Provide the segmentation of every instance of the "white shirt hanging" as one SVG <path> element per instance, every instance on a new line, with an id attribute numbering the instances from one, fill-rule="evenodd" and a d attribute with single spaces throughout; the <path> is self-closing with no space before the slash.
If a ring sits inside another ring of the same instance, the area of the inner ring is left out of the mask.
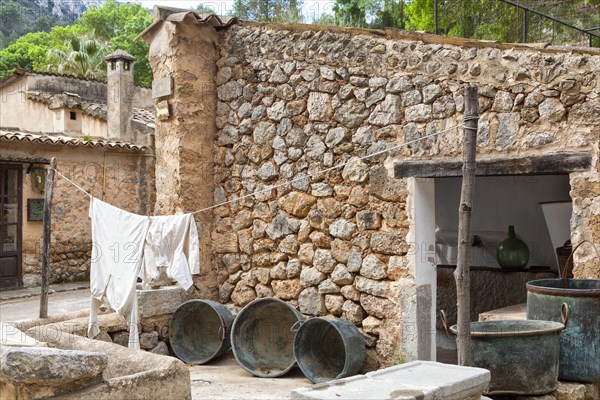
<path id="1" fill-rule="evenodd" d="M 97 322 L 97 317 L 99 309 L 105 299 L 119 315 L 124 316 L 129 325 L 129 348 L 139 349 L 139 342 L 137 320 L 137 303 L 136 284 L 143 262 L 143 251 L 150 224 L 150 217 L 137 215 L 120 209 L 95 198 L 91 198 L 89 214 L 92 222 L 92 249 L 90 273 L 91 304 L 88 331 L 88 337 L 96 337 L 100 332 Z"/>
<path id="2" fill-rule="evenodd" d="M 163 216 L 151 217 L 149 232 L 145 243 L 144 256 L 145 279 L 156 279 L 159 275 L 159 267 L 167 267 L 167 276 L 176 281 L 183 288 L 187 290 L 193 285 L 192 274 L 199 274 L 199 258 L 198 233 L 193 214 L 182 214 L 184 215 Z"/>

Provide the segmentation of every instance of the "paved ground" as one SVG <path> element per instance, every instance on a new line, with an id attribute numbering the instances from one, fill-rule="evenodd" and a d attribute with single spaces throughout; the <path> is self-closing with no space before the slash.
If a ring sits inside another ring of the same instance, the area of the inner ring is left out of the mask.
<path id="1" fill-rule="evenodd" d="M 190 367 L 192 392 L 193 400 L 208 399 L 231 400 L 269 400 L 290 399 L 292 389 L 313 385 L 302 373 L 298 368 L 294 368 L 287 374 L 278 378 L 259 378 L 253 376 L 238 365 L 232 353 L 228 351 L 226 355 L 208 365 Z"/>
<path id="2" fill-rule="evenodd" d="M 0 321 L 5 322 L 9 322 L 35 318 L 39 317 L 39 288 L 33 289 L 24 289 L 13 291 L 6 291 L 0 292 Z M 55 291 L 49 295 L 48 300 L 49 308 L 48 312 L 50 316 L 55 316 L 66 313 L 83 310 L 89 308 L 90 294 L 89 288 L 84 289 L 72 290 L 74 288 L 86 286 L 78 283 L 78 286 L 62 286 L 50 287 Z"/>
<path id="3" fill-rule="evenodd" d="M 31 297 L 40 295 L 41 287 L 32 287 L 28 288 L 15 289 L 13 290 L 0 289 L 0 301 Z M 49 288 L 49 294 L 59 293 L 63 292 L 89 288 L 89 282 L 76 282 L 72 283 L 51 284 Z"/>

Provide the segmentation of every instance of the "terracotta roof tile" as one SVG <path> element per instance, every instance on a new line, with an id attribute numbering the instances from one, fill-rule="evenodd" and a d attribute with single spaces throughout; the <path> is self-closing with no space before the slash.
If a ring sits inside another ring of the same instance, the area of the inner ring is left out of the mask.
<path id="1" fill-rule="evenodd" d="M 91 147 L 105 148 L 127 150 L 137 152 L 144 152 L 150 150 L 147 146 L 131 144 L 131 143 L 98 139 L 87 140 L 83 138 L 73 137 L 62 135 L 34 134 L 32 133 L 17 131 L 0 131 L 0 141 L 26 142 L 47 144 L 54 145 L 65 145 Z"/>

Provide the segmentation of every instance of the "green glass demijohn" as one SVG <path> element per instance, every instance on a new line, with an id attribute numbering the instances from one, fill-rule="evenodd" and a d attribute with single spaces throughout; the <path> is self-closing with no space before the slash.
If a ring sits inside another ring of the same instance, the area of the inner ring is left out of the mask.
<path id="1" fill-rule="evenodd" d="M 514 226 L 510 225 L 508 233 L 508 238 L 499 244 L 497 248 L 497 259 L 498 263 L 502 268 L 511 269 L 519 269 L 523 268 L 527 265 L 529 258 L 529 249 L 526 243 L 516 237 Z"/>

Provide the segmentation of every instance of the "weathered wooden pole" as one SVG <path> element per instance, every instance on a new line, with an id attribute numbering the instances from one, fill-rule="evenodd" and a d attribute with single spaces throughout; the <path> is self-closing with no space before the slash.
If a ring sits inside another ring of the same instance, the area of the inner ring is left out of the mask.
<path id="1" fill-rule="evenodd" d="M 43 248 L 42 271 L 41 293 L 39 318 L 47 318 L 48 314 L 48 301 L 49 279 L 50 254 L 51 234 L 51 209 L 53 193 L 54 178 L 56 166 L 56 159 L 53 157 L 50 162 L 50 166 L 48 170 L 45 183 L 44 198 L 43 223 Z"/>
<path id="2" fill-rule="evenodd" d="M 476 86 L 470 85 L 466 87 L 465 106 L 465 112 L 463 124 L 463 156 L 462 179 L 461 198 L 459 208 L 458 246 L 457 267 L 454 273 L 457 290 L 457 317 L 458 333 L 457 337 L 458 365 L 471 366 L 470 295 L 470 262 L 471 236 L 471 214 L 473 207 L 475 180 L 477 134 L 479 113 L 478 112 L 478 92 Z"/>

